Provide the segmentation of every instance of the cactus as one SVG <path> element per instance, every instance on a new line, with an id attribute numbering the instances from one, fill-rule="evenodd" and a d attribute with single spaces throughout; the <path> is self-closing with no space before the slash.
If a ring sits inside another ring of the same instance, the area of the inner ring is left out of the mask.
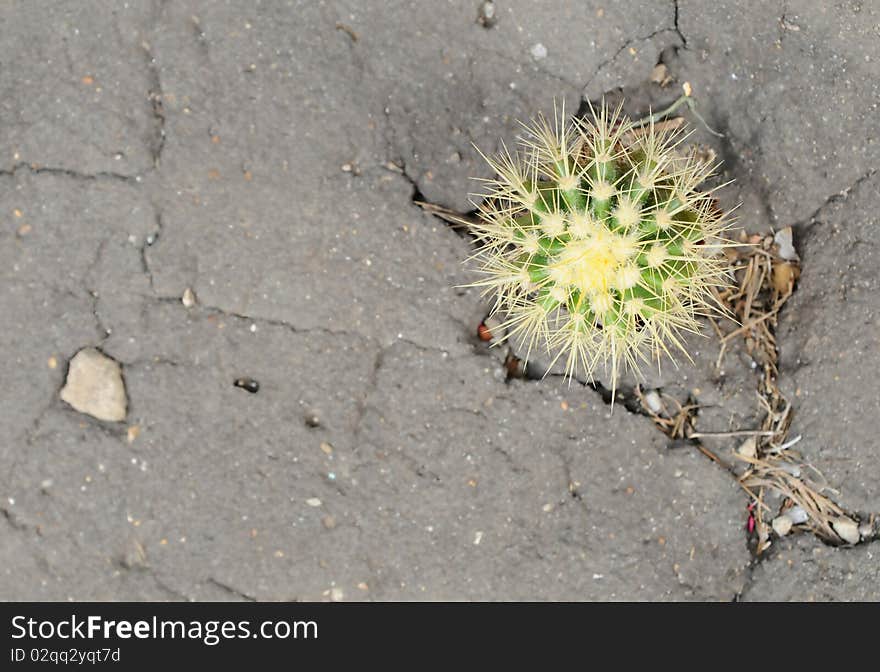
<path id="1" fill-rule="evenodd" d="M 479 247 L 474 256 L 483 278 L 472 284 L 495 296 L 492 312 L 504 317 L 502 339 L 514 339 L 527 361 L 536 347 L 544 348 L 552 359 L 551 366 L 562 360 L 568 378 L 582 374 L 591 380 L 598 363 L 610 370 L 613 386 L 624 369 L 639 373 L 640 364 L 682 353 L 689 356 L 681 340 L 685 332 L 700 332 L 699 316 L 723 310 L 714 299 L 713 288 L 728 285 L 724 262 L 718 255 L 728 223 L 709 192 L 697 190 L 716 168 L 681 149 L 687 134 L 660 129 L 652 123 L 637 125 L 604 104 L 588 118 L 564 122 L 564 111 L 550 123 L 541 115 L 526 129 L 514 154 L 505 149 L 495 158 L 485 157 L 498 176 L 489 180 L 478 209 L 479 223 L 471 225 Z"/>

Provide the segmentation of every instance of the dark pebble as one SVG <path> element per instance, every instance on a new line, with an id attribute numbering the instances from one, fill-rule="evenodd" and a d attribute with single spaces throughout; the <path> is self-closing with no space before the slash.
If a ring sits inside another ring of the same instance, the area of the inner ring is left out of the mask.
<path id="1" fill-rule="evenodd" d="M 258 393 L 260 386 L 259 382 L 253 379 L 249 378 L 239 378 L 234 381 L 234 386 L 241 388 L 253 394 Z"/>

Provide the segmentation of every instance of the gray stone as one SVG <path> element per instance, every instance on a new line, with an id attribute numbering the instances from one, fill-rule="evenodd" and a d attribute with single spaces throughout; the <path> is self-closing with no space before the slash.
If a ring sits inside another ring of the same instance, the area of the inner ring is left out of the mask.
<path id="1" fill-rule="evenodd" d="M 784 514 L 780 515 L 772 520 L 772 527 L 774 532 L 780 537 L 784 537 L 791 531 L 793 523 L 792 524 L 792 519 Z"/>
<path id="2" fill-rule="evenodd" d="M 78 411 L 108 422 L 120 422 L 126 418 L 127 400 L 120 364 L 94 348 L 83 348 L 71 359 L 66 382 L 59 395 L 61 399 Z"/>
<path id="3" fill-rule="evenodd" d="M 855 544 L 859 542 L 860 538 L 859 525 L 849 518 L 840 518 L 832 522 L 832 527 L 836 534 L 845 542 L 849 544 Z"/>

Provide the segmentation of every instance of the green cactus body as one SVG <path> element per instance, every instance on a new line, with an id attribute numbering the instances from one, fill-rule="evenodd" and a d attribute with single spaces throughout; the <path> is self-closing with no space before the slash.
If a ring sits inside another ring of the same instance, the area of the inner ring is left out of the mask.
<path id="1" fill-rule="evenodd" d="M 520 152 L 488 160 L 498 174 L 478 208 L 482 222 L 473 228 L 481 247 L 475 256 L 485 279 L 475 283 L 496 296 L 493 312 L 506 314 L 505 335 L 525 345 L 527 358 L 534 347 L 543 347 L 557 359 L 564 356 L 568 376 L 582 372 L 591 377 L 598 362 L 610 367 L 613 381 L 623 367 L 638 370 L 638 364 L 677 349 L 683 352 L 680 334 L 699 330 L 698 315 L 713 312 L 712 289 L 727 284 L 723 263 L 717 253 L 726 224 L 709 193 L 696 190 L 714 168 L 681 151 L 682 133 L 659 132 L 653 125 L 640 129 L 604 106 L 589 119 L 565 126 L 557 119 L 553 127 L 541 117 L 529 128 Z"/>

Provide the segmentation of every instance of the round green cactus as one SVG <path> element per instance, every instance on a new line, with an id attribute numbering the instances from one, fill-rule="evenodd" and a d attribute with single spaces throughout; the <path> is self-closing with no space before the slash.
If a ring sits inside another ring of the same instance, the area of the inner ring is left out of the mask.
<path id="1" fill-rule="evenodd" d="M 562 357 L 568 377 L 582 373 L 590 378 L 600 361 L 610 372 L 614 384 L 624 367 L 638 372 L 639 364 L 676 350 L 688 355 L 681 342 L 682 332 L 699 332 L 698 316 L 719 311 L 712 289 L 728 284 L 723 258 L 718 253 L 727 224 L 710 193 L 697 190 L 715 168 L 681 149 L 685 133 L 658 129 L 653 123 L 639 127 L 604 105 L 588 119 L 564 123 L 564 114 L 557 115 L 552 126 L 542 116 L 524 130 L 519 151 L 487 159 L 496 172 L 478 208 L 480 223 L 472 226 L 480 247 L 475 255 L 484 278 L 473 284 L 496 296 L 492 312 L 505 316 L 503 338 L 517 340 L 527 360 L 536 346 L 545 348 L 554 363 Z"/>

